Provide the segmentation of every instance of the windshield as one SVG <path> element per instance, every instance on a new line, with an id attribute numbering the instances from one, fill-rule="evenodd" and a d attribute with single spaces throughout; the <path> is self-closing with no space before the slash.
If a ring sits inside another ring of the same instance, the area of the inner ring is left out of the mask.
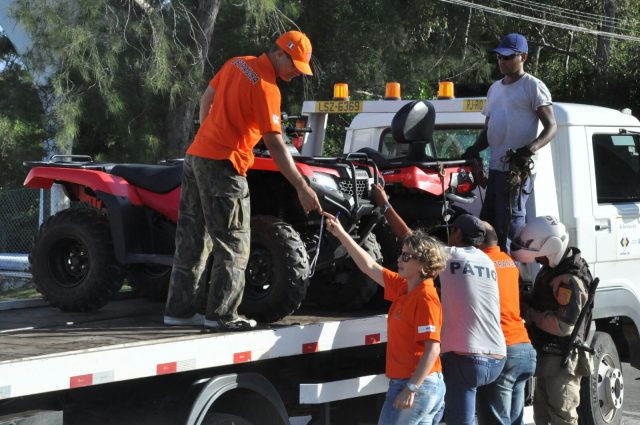
<path id="1" fill-rule="evenodd" d="M 459 159 L 466 149 L 475 143 L 475 140 L 482 130 L 482 127 L 464 128 L 459 127 L 447 128 L 440 127 L 435 129 L 433 135 L 433 144 L 428 144 L 425 148 L 426 155 L 434 159 L 443 160 L 454 160 Z M 393 138 L 390 130 L 386 130 L 381 137 L 380 153 L 391 159 L 406 156 L 408 152 L 409 144 L 398 144 Z M 489 148 L 480 154 L 485 162 L 488 163 Z"/>

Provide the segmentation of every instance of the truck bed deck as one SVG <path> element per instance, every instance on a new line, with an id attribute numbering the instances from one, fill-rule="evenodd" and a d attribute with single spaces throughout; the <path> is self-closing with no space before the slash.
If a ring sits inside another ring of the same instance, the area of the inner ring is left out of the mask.
<path id="1" fill-rule="evenodd" d="M 386 338 L 385 316 L 371 311 L 363 311 L 346 314 L 304 310 L 279 322 L 244 333 L 203 333 L 198 327 L 166 327 L 163 323 L 163 304 L 140 299 L 127 299 L 111 302 L 101 310 L 91 313 L 68 313 L 46 306 L 0 311 L 0 399 L 51 391 L 232 364 L 384 342 Z M 46 375 L 50 379 L 37 379 Z"/>

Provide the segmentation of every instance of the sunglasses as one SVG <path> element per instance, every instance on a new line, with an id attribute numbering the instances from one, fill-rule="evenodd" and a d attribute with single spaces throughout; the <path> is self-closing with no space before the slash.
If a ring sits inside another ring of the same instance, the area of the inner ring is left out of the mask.
<path id="1" fill-rule="evenodd" d="M 506 56 L 499 54 L 497 54 L 497 59 L 499 60 L 510 61 L 514 59 L 516 57 L 522 55 L 518 53 L 515 54 L 513 54 Z"/>
<path id="2" fill-rule="evenodd" d="M 408 262 L 412 259 L 418 259 L 418 257 L 414 254 L 407 252 L 401 252 L 401 253 L 400 257 L 403 262 Z"/>

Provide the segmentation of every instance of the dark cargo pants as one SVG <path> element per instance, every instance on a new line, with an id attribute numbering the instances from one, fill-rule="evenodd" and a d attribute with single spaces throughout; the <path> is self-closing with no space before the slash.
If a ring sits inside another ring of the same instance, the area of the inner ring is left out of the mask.
<path id="1" fill-rule="evenodd" d="M 237 310 L 242 298 L 245 282 L 245 270 L 248 261 L 250 246 L 250 207 L 249 188 L 246 178 L 238 174 L 229 160 L 212 160 L 187 154 L 184 161 L 180 206 L 176 234 L 176 247 L 165 314 L 174 317 L 190 317 L 196 313 L 202 297 L 207 296 L 205 317 L 209 320 L 230 320 L 237 318 Z M 214 256 L 210 276 L 206 276 L 206 262 L 210 252 Z M 211 282 L 208 293 L 205 293 L 207 281 Z"/>

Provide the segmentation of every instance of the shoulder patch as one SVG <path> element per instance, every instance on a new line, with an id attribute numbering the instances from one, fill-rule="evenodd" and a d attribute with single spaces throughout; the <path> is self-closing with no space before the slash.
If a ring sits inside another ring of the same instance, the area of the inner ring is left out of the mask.
<path id="1" fill-rule="evenodd" d="M 556 295 L 556 299 L 559 304 L 564 306 L 568 305 L 571 299 L 572 292 L 571 289 L 564 287 L 559 287 Z"/>

